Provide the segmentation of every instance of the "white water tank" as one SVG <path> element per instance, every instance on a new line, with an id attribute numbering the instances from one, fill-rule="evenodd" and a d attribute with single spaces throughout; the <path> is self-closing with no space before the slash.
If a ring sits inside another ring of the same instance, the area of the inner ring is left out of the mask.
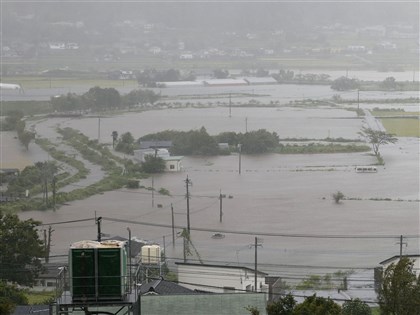
<path id="1" fill-rule="evenodd" d="M 156 265 L 160 264 L 161 257 L 160 246 L 158 245 L 144 245 L 141 250 L 141 263 L 147 265 Z"/>

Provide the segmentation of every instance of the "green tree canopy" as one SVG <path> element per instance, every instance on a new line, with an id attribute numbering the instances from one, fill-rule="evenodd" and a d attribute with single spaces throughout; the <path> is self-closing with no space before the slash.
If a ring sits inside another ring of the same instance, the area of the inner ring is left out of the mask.
<path id="1" fill-rule="evenodd" d="M 375 155 L 378 156 L 380 155 L 379 149 L 381 145 L 387 144 L 390 143 L 395 143 L 399 140 L 396 138 L 391 134 L 387 133 L 383 131 L 377 130 L 370 128 L 363 127 L 360 133 L 359 131 L 359 134 L 367 140 L 371 145 Z"/>
<path id="2" fill-rule="evenodd" d="M 13 178 L 10 182 L 7 189 L 8 194 L 21 194 L 25 192 L 25 190 L 30 190 L 34 189 L 38 185 L 43 185 L 46 178 L 47 182 L 51 182 L 54 175 L 58 169 L 54 161 L 47 161 L 45 162 L 36 162 L 34 166 L 28 166 L 23 169 L 18 176 Z"/>
<path id="3" fill-rule="evenodd" d="M 153 173 L 161 173 L 165 170 L 166 164 L 165 166 L 165 161 L 160 157 L 156 157 L 152 155 L 147 155 L 143 158 L 146 160 L 142 163 L 142 171 L 146 173 L 152 174 Z"/>
<path id="4" fill-rule="evenodd" d="M 82 102 L 82 98 L 79 96 L 73 93 L 69 93 L 66 95 L 62 95 L 51 97 L 50 101 L 52 106 L 54 110 L 59 111 L 75 111 L 83 109 L 87 106 Z"/>
<path id="5" fill-rule="evenodd" d="M 33 132 L 28 131 L 24 130 L 24 131 L 18 133 L 18 137 L 20 141 L 24 146 L 26 149 L 27 150 L 29 149 L 29 145 L 31 141 L 35 139 L 35 133 Z"/>
<path id="6" fill-rule="evenodd" d="M 345 302 L 342 307 L 342 315 L 371 315 L 372 313 L 371 309 L 368 304 L 357 298 Z"/>
<path id="7" fill-rule="evenodd" d="M 178 155 L 215 155 L 219 153 L 219 149 L 217 144 L 214 138 L 209 135 L 203 126 L 200 130 L 191 130 L 187 132 L 180 132 L 173 140 L 173 146 L 171 149 L 171 153 Z"/>
<path id="8" fill-rule="evenodd" d="M 121 152 L 128 154 L 133 154 L 134 150 L 134 139 L 131 133 L 129 132 L 125 132 L 127 133 L 122 134 L 120 139 L 115 147 L 115 150 Z"/>
<path id="9" fill-rule="evenodd" d="M 24 117 L 24 113 L 22 111 L 18 110 L 10 110 L 12 111 L 8 111 L 6 114 L 5 120 L 3 124 L 1 124 L 1 130 L 7 131 L 10 130 L 17 130 L 17 125 L 20 120 Z"/>
<path id="10" fill-rule="evenodd" d="M 240 135 L 240 140 L 242 144 L 242 152 L 250 154 L 264 153 L 268 152 L 273 149 L 279 145 L 279 137 L 275 132 L 271 133 L 263 129 L 258 129 L 260 130 L 250 132 Z"/>
<path id="11" fill-rule="evenodd" d="M 228 77 L 229 75 L 229 71 L 227 70 L 219 69 L 215 69 L 214 71 L 213 69 L 213 74 L 214 78 L 219 79 L 224 79 Z"/>
<path id="12" fill-rule="evenodd" d="M 380 86 L 385 89 L 388 90 L 395 90 L 397 87 L 396 79 L 393 77 L 388 77 L 383 81 L 381 82 Z"/>
<path id="13" fill-rule="evenodd" d="M 87 92 L 83 96 L 84 100 L 87 107 L 96 110 L 106 110 L 118 107 L 121 105 L 121 98 L 119 93 L 116 89 L 112 88 L 101 88 L 97 86 L 92 88 Z"/>
<path id="14" fill-rule="evenodd" d="M 151 90 L 145 89 L 147 90 L 143 90 L 139 89 L 140 90 L 134 90 L 130 92 L 122 97 L 122 101 L 125 106 L 131 107 L 137 105 L 153 104 L 160 99 L 160 95 Z"/>
<path id="15" fill-rule="evenodd" d="M 306 298 L 303 303 L 297 305 L 294 310 L 293 315 L 341 315 L 341 307 L 333 301 L 331 299 L 327 299 L 322 297 L 317 297 L 314 293 L 314 295 Z"/>
<path id="16" fill-rule="evenodd" d="M 352 79 L 345 77 L 341 77 L 334 80 L 331 85 L 331 89 L 339 91 L 353 90 L 359 88 L 359 83 L 356 79 Z"/>
<path id="17" fill-rule="evenodd" d="M 28 286 L 32 286 L 42 269 L 40 258 L 44 256 L 44 247 L 43 243 L 39 238 L 36 228 L 40 223 L 31 219 L 22 221 L 14 214 L 4 214 L 0 211 L 0 278 L 10 282 Z"/>
<path id="18" fill-rule="evenodd" d="M 4 281 L 0 281 L 0 314 L 5 315 L 12 314 L 14 310 L 16 305 L 24 305 L 28 304 L 28 300 L 22 290 L 18 289 L 16 285 L 8 284 Z"/>
<path id="19" fill-rule="evenodd" d="M 402 257 L 396 264 L 394 263 L 387 267 L 384 273 L 381 288 L 378 297 L 381 313 L 384 315 L 420 315 L 420 277 L 416 277 L 416 273 L 413 269 L 414 265 L 413 261 L 406 257 Z"/>
<path id="20" fill-rule="evenodd" d="M 281 297 L 277 300 L 274 302 L 269 303 L 266 308 L 267 312 L 268 315 L 293 315 L 293 311 L 296 305 L 296 302 L 294 298 L 291 294 L 288 294 L 287 296 Z"/>

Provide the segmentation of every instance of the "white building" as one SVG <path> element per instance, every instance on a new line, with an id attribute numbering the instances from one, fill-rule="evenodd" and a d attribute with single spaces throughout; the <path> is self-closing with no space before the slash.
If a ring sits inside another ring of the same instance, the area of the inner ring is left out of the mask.
<path id="1" fill-rule="evenodd" d="M 165 162 L 166 167 L 165 171 L 172 172 L 177 172 L 182 170 L 182 160 L 183 156 L 167 156 L 169 157 L 164 157 L 163 159 Z"/>
<path id="2" fill-rule="evenodd" d="M 137 161 L 141 162 L 145 162 L 145 157 L 148 155 L 159 157 L 163 159 L 170 157 L 169 151 L 168 150 L 163 148 L 156 149 L 150 148 L 146 148 L 148 149 L 142 149 L 134 150 L 134 157 Z"/>
<path id="3" fill-rule="evenodd" d="M 253 292 L 255 285 L 255 271 L 249 268 L 239 266 L 217 265 L 186 263 L 177 262 L 176 264 L 178 268 L 178 281 L 188 288 L 193 289 L 218 293 L 228 293 Z M 268 292 L 268 287 L 265 283 L 265 276 L 268 274 L 257 271 L 257 292 Z"/>
<path id="4" fill-rule="evenodd" d="M 403 255 L 403 257 L 406 257 L 413 261 L 413 271 L 416 273 L 417 277 L 420 276 L 420 255 L 418 254 L 414 254 L 412 255 Z M 392 263 L 396 264 L 399 262 L 400 258 L 399 254 L 383 261 L 379 263 L 383 268 L 383 270 L 386 270 Z"/>
<path id="5" fill-rule="evenodd" d="M 150 148 L 142 149 L 134 150 L 134 159 L 139 162 L 145 162 L 145 157 L 149 155 L 150 156 L 154 156 L 162 158 L 165 162 L 165 171 L 172 172 L 177 172 L 182 170 L 182 162 L 183 156 L 170 156 L 168 149 L 162 148 L 156 149 Z"/>

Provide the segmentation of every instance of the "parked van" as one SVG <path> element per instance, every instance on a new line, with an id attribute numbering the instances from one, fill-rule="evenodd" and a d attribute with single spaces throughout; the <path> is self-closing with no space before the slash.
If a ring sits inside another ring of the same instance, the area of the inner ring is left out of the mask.
<path id="1" fill-rule="evenodd" d="M 357 173 L 376 173 L 377 171 L 377 167 L 373 166 L 356 166 L 355 169 Z"/>

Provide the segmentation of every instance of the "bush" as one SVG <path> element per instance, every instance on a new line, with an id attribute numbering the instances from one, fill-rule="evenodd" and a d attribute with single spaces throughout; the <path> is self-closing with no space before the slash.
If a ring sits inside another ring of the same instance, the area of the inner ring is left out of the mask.
<path id="1" fill-rule="evenodd" d="M 338 204 L 342 201 L 340 200 L 343 200 L 345 196 L 344 195 L 341 191 L 338 191 L 332 195 L 333 198 L 336 204 Z"/>
<path id="2" fill-rule="evenodd" d="M 139 180 L 130 179 L 132 180 L 128 180 L 127 184 L 127 188 L 134 189 L 140 188 L 139 187 Z"/>

